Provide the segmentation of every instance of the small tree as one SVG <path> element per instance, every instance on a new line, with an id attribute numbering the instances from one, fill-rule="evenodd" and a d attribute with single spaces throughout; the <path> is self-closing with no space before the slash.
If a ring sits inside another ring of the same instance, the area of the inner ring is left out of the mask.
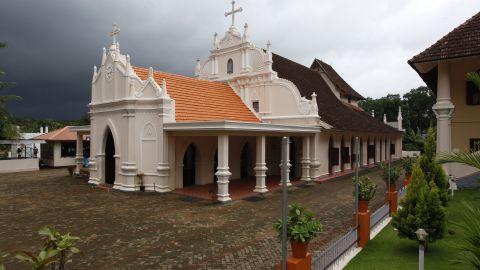
<path id="1" fill-rule="evenodd" d="M 392 224 L 398 231 L 399 238 L 408 238 L 412 240 L 417 240 L 415 232 L 417 229 L 422 228 L 428 232 L 428 242 L 433 242 L 443 237 L 445 229 L 445 212 L 441 204 L 439 196 L 439 190 L 433 182 L 427 183 L 424 175 L 418 161 L 413 167 L 412 180 L 406 196 L 400 203 L 402 207 L 393 218 Z"/>
<path id="2" fill-rule="evenodd" d="M 432 128 L 430 128 L 426 139 L 425 146 L 425 152 L 420 156 L 419 160 L 420 167 L 424 174 L 425 178 L 427 182 L 433 181 L 438 189 L 439 196 L 443 205 L 445 206 L 449 200 L 448 191 L 448 181 L 445 173 L 442 167 L 436 160 L 436 151 L 435 130 Z"/>

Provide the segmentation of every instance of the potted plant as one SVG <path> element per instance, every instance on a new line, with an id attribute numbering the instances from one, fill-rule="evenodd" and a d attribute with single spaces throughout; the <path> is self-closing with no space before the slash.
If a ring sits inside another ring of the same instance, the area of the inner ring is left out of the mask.
<path id="1" fill-rule="evenodd" d="M 410 183 L 411 179 L 412 170 L 414 162 L 414 159 L 411 157 L 406 157 L 402 159 L 403 168 L 405 172 L 405 176 L 406 178 L 404 182 L 404 186 L 406 186 Z"/>
<path id="2" fill-rule="evenodd" d="M 368 209 L 369 201 L 373 198 L 375 194 L 377 189 L 377 185 L 368 177 L 367 176 L 363 176 L 359 178 L 358 189 L 358 211 L 361 212 L 366 212 Z"/>
<path id="3" fill-rule="evenodd" d="M 307 210 L 303 207 L 296 203 L 289 206 L 289 210 L 287 214 L 286 224 L 287 234 L 287 240 L 290 241 L 292 250 L 293 257 L 298 258 L 305 258 L 308 250 L 308 243 L 322 231 L 322 226 L 320 222 L 314 218 L 313 212 Z M 274 224 L 274 228 L 277 230 L 279 237 L 281 237 L 283 224 L 281 218 Z"/>

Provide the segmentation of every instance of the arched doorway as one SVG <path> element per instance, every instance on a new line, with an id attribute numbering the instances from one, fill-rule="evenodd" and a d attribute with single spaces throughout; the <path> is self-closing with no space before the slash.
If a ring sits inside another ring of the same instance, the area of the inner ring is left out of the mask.
<path id="1" fill-rule="evenodd" d="M 110 129 L 109 131 L 108 129 L 107 136 L 105 146 L 105 176 L 104 174 L 105 180 L 105 184 L 113 185 L 115 182 L 116 171 L 115 166 L 115 145 L 113 136 Z"/>
<path id="2" fill-rule="evenodd" d="M 183 162 L 183 187 L 187 187 L 190 186 L 195 185 L 196 163 L 196 149 L 194 145 L 190 144 L 186 151 L 184 155 Z"/>
<path id="3" fill-rule="evenodd" d="M 334 156 L 334 144 L 333 139 L 331 136 L 329 139 L 328 160 L 328 170 L 329 174 L 333 174 L 333 168 L 334 164 L 333 160 Z"/>
<path id="4" fill-rule="evenodd" d="M 248 177 L 249 172 L 250 162 L 249 149 L 248 144 L 245 144 L 242 149 L 241 151 L 240 164 L 240 178 L 243 179 L 247 177 Z"/>

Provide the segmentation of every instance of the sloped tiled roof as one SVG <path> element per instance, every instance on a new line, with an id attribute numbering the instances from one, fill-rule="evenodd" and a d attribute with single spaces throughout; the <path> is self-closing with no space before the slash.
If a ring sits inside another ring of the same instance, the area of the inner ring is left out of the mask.
<path id="1" fill-rule="evenodd" d="M 208 121 L 227 121 L 261 122 L 244 103 L 231 87 L 224 83 L 214 82 L 192 78 L 180 75 L 156 71 L 154 71 L 154 79 L 160 86 L 165 78 L 167 85 L 167 92 L 171 98 L 175 100 L 175 107 L 176 113 L 175 117 L 177 122 Z M 135 73 L 143 80 L 147 79 L 148 75 L 148 68 L 134 67 Z"/>
<path id="2" fill-rule="evenodd" d="M 65 126 L 65 127 L 38 136 L 33 139 L 35 139 L 49 141 L 75 141 L 76 139 L 76 133 L 71 131 L 70 132 L 69 126 Z"/>
<path id="3" fill-rule="evenodd" d="M 346 96 L 350 95 L 353 98 L 357 100 L 364 100 L 365 98 L 353 89 L 335 70 L 332 66 L 318 59 L 315 59 L 312 64 L 310 68 L 312 69 L 316 69 L 318 68 L 324 71 L 328 77 L 340 92 L 344 94 Z"/>
<path id="4" fill-rule="evenodd" d="M 302 96 L 310 97 L 313 92 L 317 92 L 317 102 L 319 110 L 319 114 L 324 121 L 335 128 L 339 130 L 361 132 L 370 132 L 386 134 L 400 133 L 399 131 L 372 117 L 368 114 L 364 112 L 346 105 L 337 98 L 331 90 L 320 74 L 316 71 L 300 64 L 275 54 L 273 54 L 273 69 L 277 72 L 279 77 L 286 79 L 294 83 L 299 90 Z"/>
<path id="5" fill-rule="evenodd" d="M 411 64 L 455 58 L 480 55 L 480 12 L 459 26 L 443 37 L 434 44 L 408 61 Z"/>

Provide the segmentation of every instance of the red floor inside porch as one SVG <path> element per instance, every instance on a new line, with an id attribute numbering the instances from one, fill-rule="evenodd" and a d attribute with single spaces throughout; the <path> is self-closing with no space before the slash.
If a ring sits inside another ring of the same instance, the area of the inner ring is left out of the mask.
<path id="1" fill-rule="evenodd" d="M 255 177 L 243 178 L 245 179 L 230 180 L 229 185 L 229 193 L 232 200 L 236 200 L 241 199 L 259 194 L 253 191 L 255 187 L 256 181 Z M 173 191 L 174 193 L 189 196 L 208 200 L 212 200 L 212 196 L 216 195 L 217 191 L 216 184 L 211 184 L 201 185 L 197 185 L 181 189 L 177 189 Z M 266 182 L 267 189 L 270 191 L 280 188 L 280 177 L 267 177 Z M 302 181 L 294 180 L 291 183 L 294 185 L 299 183 Z"/>

